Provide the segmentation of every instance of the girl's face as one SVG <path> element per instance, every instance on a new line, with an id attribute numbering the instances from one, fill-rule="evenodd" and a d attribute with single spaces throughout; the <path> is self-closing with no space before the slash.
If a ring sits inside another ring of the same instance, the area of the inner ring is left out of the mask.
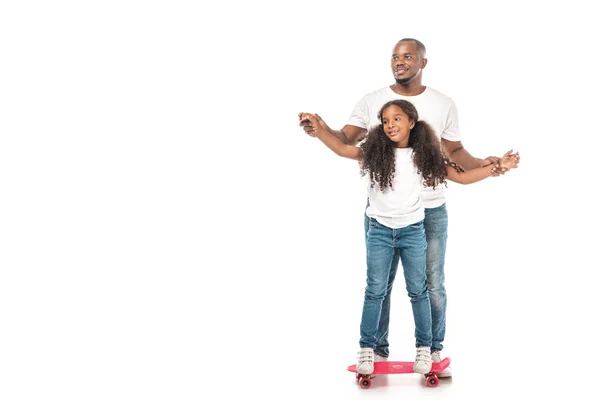
<path id="1" fill-rule="evenodd" d="M 409 118 L 399 106 L 395 105 L 391 105 L 384 110 L 382 114 L 382 122 L 384 131 L 390 140 L 397 143 L 397 147 L 404 148 L 408 147 L 410 131 L 414 126 L 415 122 L 409 119 Z"/>

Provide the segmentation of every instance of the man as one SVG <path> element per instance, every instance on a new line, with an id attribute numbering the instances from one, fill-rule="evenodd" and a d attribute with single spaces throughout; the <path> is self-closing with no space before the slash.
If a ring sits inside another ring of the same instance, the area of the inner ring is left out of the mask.
<path id="1" fill-rule="evenodd" d="M 421 120 L 428 122 L 434 129 L 447 155 L 466 170 L 497 163 L 498 157 L 475 158 L 464 148 L 460 140 L 457 111 L 454 101 L 443 94 L 422 84 L 422 71 L 427 65 L 426 50 L 424 45 L 416 39 L 406 38 L 399 41 L 393 49 L 391 65 L 395 83 L 366 95 L 359 101 L 345 126 L 338 131 L 332 129 L 316 114 L 319 124 L 345 143 L 356 145 L 364 138 L 370 128 L 380 123 L 377 114 L 384 103 L 396 99 L 404 99 L 414 104 Z M 417 353 L 417 362 L 421 356 L 433 362 L 441 361 L 442 343 L 445 337 L 447 296 L 444 284 L 444 266 L 448 219 L 445 201 L 444 188 L 439 186 L 435 189 L 424 188 L 421 196 L 425 209 L 425 217 L 424 221 L 427 244 L 427 283 L 431 306 L 433 342 L 430 354 Z M 387 295 L 383 302 L 378 331 L 378 338 L 374 353 L 374 361 L 385 361 L 389 355 L 389 346 L 388 339 L 391 291 L 397 269 L 390 271 Z M 314 130 L 309 120 L 301 120 L 300 124 L 309 135 Z M 439 377 L 450 377 L 452 373 L 449 366 Z M 368 230 L 368 219 L 365 213 L 365 235 Z M 495 176 L 505 171 L 496 170 Z"/>

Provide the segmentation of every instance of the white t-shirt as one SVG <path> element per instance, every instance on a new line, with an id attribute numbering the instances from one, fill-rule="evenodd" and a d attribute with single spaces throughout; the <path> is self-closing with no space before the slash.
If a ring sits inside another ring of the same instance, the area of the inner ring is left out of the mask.
<path id="1" fill-rule="evenodd" d="M 346 124 L 364 128 L 368 130 L 381 123 L 377 115 L 382 106 L 389 101 L 399 99 L 406 100 L 412 103 L 418 111 L 419 119 L 425 121 L 431 125 L 438 137 L 451 141 L 460 141 L 457 109 L 453 99 L 429 87 L 421 94 L 414 96 L 406 96 L 395 93 L 389 86 L 365 95 L 357 104 Z M 435 208 L 445 203 L 444 185 L 437 185 L 435 190 L 429 187 L 422 188 L 421 197 L 425 208 Z"/>
<path id="2" fill-rule="evenodd" d="M 375 219 L 384 226 L 394 229 L 402 228 L 415 223 L 424 219 L 424 208 L 419 196 L 422 189 L 423 180 L 421 175 L 415 165 L 412 158 L 413 152 L 413 148 L 397 148 L 395 151 L 395 171 L 392 188 L 388 187 L 382 192 L 377 182 L 372 188 L 370 185 L 370 179 L 366 179 L 368 185 L 369 205 L 366 210 L 367 216 Z"/>

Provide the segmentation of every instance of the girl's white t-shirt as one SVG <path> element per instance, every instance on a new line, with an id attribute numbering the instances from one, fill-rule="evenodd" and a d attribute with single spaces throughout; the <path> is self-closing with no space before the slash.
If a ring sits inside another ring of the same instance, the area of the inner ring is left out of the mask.
<path id="1" fill-rule="evenodd" d="M 392 188 L 388 187 L 382 192 L 377 182 L 372 188 L 367 174 L 365 177 L 369 198 L 369 205 L 366 210 L 367 216 L 375 219 L 384 226 L 394 229 L 402 228 L 420 221 L 424 219 L 424 210 L 420 195 L 423 185 L 423 180 L 412 160 L 413 148 L 397 148 L 395 151 L 395 171 Z"/>

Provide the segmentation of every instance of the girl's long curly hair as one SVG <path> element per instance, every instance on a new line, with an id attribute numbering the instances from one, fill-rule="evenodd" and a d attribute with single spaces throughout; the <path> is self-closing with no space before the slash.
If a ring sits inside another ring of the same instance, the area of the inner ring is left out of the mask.
<path id="1" fill-rule="evenodd" d="M 453 163 L 442 153 L 440 143 L 431 126 L 424 121 L 418 121 L 418 113 L 413 104 L 405 100 L 393 100 L 384 104 L 378 114 L 378 118 L 381 122 L 383 113 L 388 107 L 395 105 L 401 108 L 404 112 L 415 124 L 410 133 L 408 146 L 413 149 L 413 161 L 419 172 L 423 176 L 424 186 L 435 187 L 440 184 L 448 185 L 445 178 L 447 174 L 446 169 L 447 164 L 462 172 L 460 167 Z M 397 144 L 389 139 L 385 133 L 381 123 L 368 132 L 366 139 L 360 146 L 362 151 L 360 161 L 361 175 L 369 175 L 372 188 L 377 182 L 382 192 L 388 187 L 392 188 L 395 171 L 395 151 Z"/>

